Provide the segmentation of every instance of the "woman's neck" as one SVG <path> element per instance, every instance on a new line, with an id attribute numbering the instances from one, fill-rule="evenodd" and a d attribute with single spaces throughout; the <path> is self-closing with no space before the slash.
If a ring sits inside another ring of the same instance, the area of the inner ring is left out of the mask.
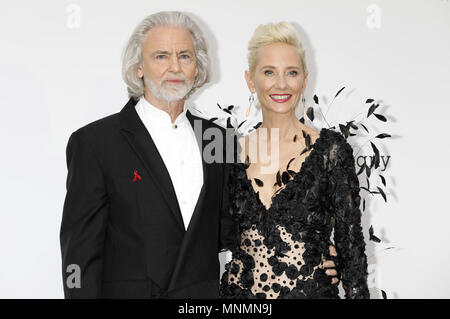
<path id="1" fill-rule="evenodd" d="M 279 143 L 282 143 L 286 141 L 291 141 L 295 134 L 299 132 L 301 128 L 301 124 L 295 115 L 294 109 L 288 113 L 279 113 L 268 111 L 263 111 L 263 119 L 262 123 L 260 127 L 267 129 L 267 133 L 268 141 L 270 141 L 271 131 L 277 128 L 278 132 Z"/>

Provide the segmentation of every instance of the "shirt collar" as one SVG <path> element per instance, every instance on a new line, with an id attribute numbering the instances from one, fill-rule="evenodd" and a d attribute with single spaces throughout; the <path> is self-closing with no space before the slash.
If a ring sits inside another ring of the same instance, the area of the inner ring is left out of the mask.
<path id="1" fill-rule="evenodd" d="M 187 119 L 186 114 L 186 102 L 183 110 L 175 120 L 173 124 L 171 121 L 171 118 L 169 114 L 150 103 L 146 100 L 144 96 L 142 96 L 139 101 L 140 107 L 147 121 L 151 122 L 152 125 L 167 127 L 175 125 L 179 125 L 185 123 Z"/>

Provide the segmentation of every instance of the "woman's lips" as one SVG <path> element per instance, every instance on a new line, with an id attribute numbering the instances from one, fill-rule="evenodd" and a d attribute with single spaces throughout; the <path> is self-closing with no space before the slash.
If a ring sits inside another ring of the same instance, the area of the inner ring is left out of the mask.
<path id="1" fill-rule="evenodd" d="M 271 94 L 273 95 L 269 95 L 272 100 L 277 103 L 284 103 L 288 101 L 293 96 L 289 94 Z"/>

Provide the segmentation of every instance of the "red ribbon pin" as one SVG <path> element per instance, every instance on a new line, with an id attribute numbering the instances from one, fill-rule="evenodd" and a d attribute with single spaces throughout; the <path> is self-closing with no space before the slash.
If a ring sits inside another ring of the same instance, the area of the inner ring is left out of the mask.
<path id="1" fill-rule="evenodd" d="M 134 170 L 134 175 L 133 182 L 136 182 L 138 178 L 140 181 L 141 179 L 141 175 L 140 177 L 137 171 L 138 170 Z"/>

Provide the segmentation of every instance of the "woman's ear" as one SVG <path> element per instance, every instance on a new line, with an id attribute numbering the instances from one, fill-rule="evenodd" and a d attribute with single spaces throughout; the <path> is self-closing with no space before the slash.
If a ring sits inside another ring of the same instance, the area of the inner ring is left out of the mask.
<path id="1" fill-rule="evenodd" d="M 309 73 L 307 72 L 304 78 L 302 88 L 302 93 L 304 93 L 305 92 L 308 80 L 308 77 Z"/>
<path id="2" fill-rule="evenodd" d="M 245 79 L 247 83 L 247 85 L 249 89 L 252 93 L 255 93 L 256 89 L 255 88 L 254 82 L 250 73 L 247 69 L 245 72 Z"/>

